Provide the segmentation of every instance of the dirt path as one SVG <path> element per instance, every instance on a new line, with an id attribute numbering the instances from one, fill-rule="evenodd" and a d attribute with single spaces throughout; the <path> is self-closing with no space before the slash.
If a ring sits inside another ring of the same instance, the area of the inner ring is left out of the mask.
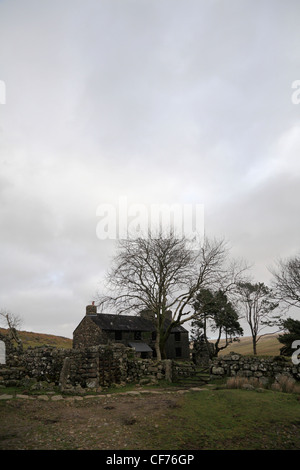
<path id="1" fill-rule="evenodd" d="M 58 450 L 65 449 L 74 450 L 78 449 L 87 450 L 119 450 L 123 449 L 140 450 L 153 449 L 153 445 L 158 443 L 160 436 L 159 430 L 160 424 L 169 420 L 172 429 L 172 409 L 179 406 L 182 399 L 182 392 L 155 392 L 144 394 L 135 393 L 104 395 L 94 398 L 78 397 L 66 399 L 45 399 L 40 398 L 32 399 L 22 397 L 8 400 L 2 400 L 0 404 L 0 419 L 1 423 L 0 436 L 0 450 Z"/>

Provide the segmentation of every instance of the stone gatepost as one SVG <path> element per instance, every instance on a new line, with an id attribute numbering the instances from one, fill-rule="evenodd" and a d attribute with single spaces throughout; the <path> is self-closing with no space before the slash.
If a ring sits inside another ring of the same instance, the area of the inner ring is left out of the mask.
<path id="1" fill-rule="evenodd" d="M 6 345 L 4 341 L 0 340 L 0 364 L 6 364 Z"/>
<path id="2" fill-rule="evenodd" d="M 165 380 L 171 382 L 172 382 L 172 360 L 164 360 L 165 366 Z"/>

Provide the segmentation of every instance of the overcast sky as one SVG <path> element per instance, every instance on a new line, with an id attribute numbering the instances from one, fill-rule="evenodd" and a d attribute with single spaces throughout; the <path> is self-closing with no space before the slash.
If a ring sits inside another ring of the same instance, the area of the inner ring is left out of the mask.
<path id="1" fill-rule="evenodd" d="M 22 329 L 70 337 L 85 313 L 85 307 L 93 299 L 114 252 L 114 242 L 97 238 L 97 208 L 105 203 L 117 207 L 121 198 L 127 198 L 128 204 L 203 204 L 205 230 L 208 235 L 226 238 L 232 247 L 232 255 L 245 257 L 252 265 L 255 280 L 270 283 L 268 267 L 278 258 L 299 253 L 300 145 L 300 105 L 293 101 L 293 83 L 300 78 L 300 0 L 63 0 L 0 0 L 0 306 L 23 317 Z"/>

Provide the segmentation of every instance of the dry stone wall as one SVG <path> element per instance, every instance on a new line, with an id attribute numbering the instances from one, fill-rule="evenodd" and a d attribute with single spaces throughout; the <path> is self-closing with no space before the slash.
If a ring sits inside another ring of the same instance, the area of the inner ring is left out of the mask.
<path id="1" fill-rule="evenodd" d="M 247 357 L 236 353 L 232 353 L 225 356 L 220 356 L 212 361 L 210 371 L 213 378 L 231 377 L 236 376 L 257 378 L 263 383 L 276 380 L 278 376 L 283 374 L 291 377 L 296 380 L 300 380 L 300 365 L 295 365 L 291 362 L 280 356 L 264 358 L 252 356 Z"/>
<path id="2" fill-rule="evenodd" d="M 68 391 L 84 389 L 98 389 L 114 384 L 124 384 L 132 382 L 144 384 L 151 383 L 164 379 L 171 381 L 175 370 L 176 375 L 180 374 L 180 364 L 173 365 L 174 361 L 166 360 L 160 362 L 150 359 L 142 359 L 135 357 L 133 350 L 121 344 L 111 344 L 82 349 L 59 349 L 52 347 L 45 347 L 31 348 L 18 355 L 14 350 L 7 359 L 6 364 L 0 364 L 0 386 L 17 386 L 31 381 L 48 383 L 60 387 L 62 391 Z M 193 373 L 193 366 L 189 370 Z"/>
<path id="3" fill-rule="evenodd" d="M 62 390 L 69 390 L 75 388 L 83 388 L 96 389 L 114 384 L 122 383 L 126 378 L 126 367 L 129 350 L 121 345 L 105 345 L 85 349 L 85 350 L 72 349 L 70 354 L 65 357 L 59 378 L 59 382 Z"/>
<path id="4" fill-rule="evenodd" d="M 68 391 L 86 389 L 98 389 L 114 384 L 138 383 L 142 384 L 151 383 L 161 380 L 174 381 L 183 376 L 193 376 L 195 372 L 195 364 L 170 360 L 156 361 L 152 359 L 142 359 L 135 357 L 133 350 L 121 344 L 112 344 L 83 349 L 59 349 L 52 347 L 30 348 L 21 354 L 12 348 L 6 356 L 5 364 L 0 364 L 0 387 L 23 385 L 31 381 L 59 386 L 62 391 Z M 282 374 L 290 376 L 299 381 L 300 377 L 300 364 L 296 365 L 282 357 L 268 358 L 242 356 L 234 352 L 226 356 L 221 356 L 210 362 L 210 374 L 212 378 L 217 378 L 237 376 L 258 378 L 262 383 L 272 382 Z"/>

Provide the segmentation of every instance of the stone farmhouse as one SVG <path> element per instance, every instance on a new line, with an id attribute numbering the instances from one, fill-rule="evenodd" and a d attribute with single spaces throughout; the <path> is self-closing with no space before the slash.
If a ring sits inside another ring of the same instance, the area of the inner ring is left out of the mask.
<path id="1" fill-rule="evenodd" d="M 141 314 L 136 316 L 97 313 L 97 307 L 93 304 L 86 307 L 86 314 L 74 331 L 73 334 L 73 348 L 80 349 L 111 343 L 120 343 L 135 350 L 136 356 L 143 358 L 156 358 L 155 344 L 156 332 L 152 321 L 150 320 L 148 312 L 141 312 Z M 177 326 L 172 329 L 166 345 L 166 353 L 167 359 L 175 359 L 190 360 L 189 336 L 188 332 L 183 326 Z M 170 320 L 169 318 L 166 322 L 166 326 Z"/>

